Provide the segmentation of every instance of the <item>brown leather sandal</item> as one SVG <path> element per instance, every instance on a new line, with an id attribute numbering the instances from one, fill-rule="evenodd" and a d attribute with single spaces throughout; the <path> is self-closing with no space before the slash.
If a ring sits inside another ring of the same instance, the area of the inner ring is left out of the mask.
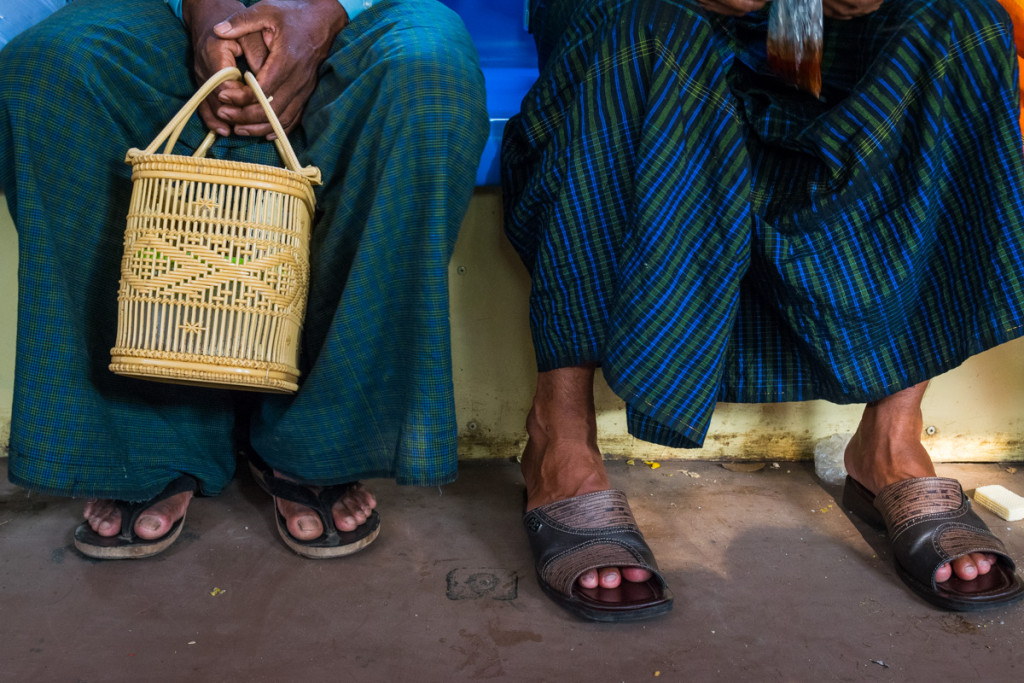
<path id="1" fill-rule="evenodd" d="M 1009 605 L 1024 598 L 1024 580 L 1018 573 L 1002 542 L 990 532 L 987 526 L 971 509 L 971 503 L 956 480 L 934 477 L 908 479 L 886 487 L 876 496 L 851 477 L 847 477 L 843 497 L 844 506 L 872 526 L 887 531 L 893 551 L 897 574 L 912 591 L 933 605 L 952 611 L 972 611 Z M 972 580 L 964 580 L 954 575 L 940 584 L 933 579 L 938 567 L 970 553 L 994 554 L 998 559 L 989 572 Z"/>
<path id="2" fill-rule="evenodd" d="M 635 522 L 623 491 L 611 490 L 582 495 L 536 508 L 526 513 L 523 519 L 535 559 L 539 584 L 546 594 L 560 605 L 581 618 L 603 622 L 622 622 L 642 620 L 666 613 L 672 609 L 673 597 L 659 572 L 652 553 Z M 577 578 L 586 571 L 603 567 L 640 567 L 653 573 L 648 581 L 640 583 L 623 580 L 618 588 L 583 588 L 577 585 Z"/>

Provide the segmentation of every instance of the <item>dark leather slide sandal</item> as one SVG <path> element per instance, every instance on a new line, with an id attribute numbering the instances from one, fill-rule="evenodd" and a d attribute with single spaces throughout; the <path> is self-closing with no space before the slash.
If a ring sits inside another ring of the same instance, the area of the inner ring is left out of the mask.
<path id="1" fill-rule="evenodd" d="M 843 497 L 843 505 L 873 527 L 886 529 L 893 551 L 896 569 L 901 579 L 914 593 L 933 605 L 952 611 L 973 611 L 1010 605 L 1024 598 L 1024 582 L 1003 544 L 971 508 L 971 503 L 955 479 L 932 477 L 908 479 L 886 487 L 876 497 L 852 477 L 847 477 Z M 971 580 L 964 580 L 954 575 L 946 582 L 935 582 L 935 573 L 940 566 L 970 553 L 983 553 L 997 556 L 997 561 L 988 573 Z"/>
<path id="2" fill-rule="evenodd" d="M 535 559 L 538 580 L 543 591 L 558 604 L 581 618 L 602 622 L 622 622 L 643 620 L 666 613 L 672 609 L 673 597 L 659 572 L 652 553 L 639 530 L 623 492 L 612 490 L 582 495 L 536 508 L 526 513 L 523 519 Z M 577 585 L 577 578 L 586 571 L 603 567 L 636 567 L 649 570 L 653 577 L 642 583 L 623 581 L 617 589 L 583 588 Z"/>

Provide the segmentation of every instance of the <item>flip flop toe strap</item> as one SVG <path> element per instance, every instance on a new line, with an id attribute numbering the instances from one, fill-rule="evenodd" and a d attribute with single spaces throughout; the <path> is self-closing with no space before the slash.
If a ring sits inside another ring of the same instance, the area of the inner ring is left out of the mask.
<path id="1" fill-rule="evenodd" d="M 359 485 L 357 481 L 334 485 L 315 487 L 302 484 L 277 476 L 269 465 L 253 451 L 246 451 L 245 455 L 248 459 L 253 473 L 261 487 L 273 497 L 293 502 L 310 509 L 315 512 L 321 521 L 323 532 L 320 538 L 306 543 L 329 546 L 338 542 L 342 535 L 354 533 L 340 531 L 335 524 L 332 510 L 335 503 L 353 488 Z"/>
<path id="2" fill-rule="evenodd" d="M 972 510 L 970 500 L 965 496 L 959 483 L 953 479 L 930 477 L 902 481 L 887 487 L 878 494 L 874 503 L 885 521 L 896 559 L 904 569 L 924 584 L 935 586 L 934 575 L 939 566 L 970 553 L 996 554 L 1012 573 L 1016 568 L 1003 543 L 991 533 L 987 526 Z"/>
<path id="3" fill-rule="evenodd" d="M 532 510 L 524 516 L 524 523 L 536 561 L 537 574 L 551 587 L 566 596 L 572 596 L 577 578 L 586 571 L 607 566 L 638 567 L 658 573 L 656 562 L 635 521 L 624 493 L 620 491 L 602 491 L 552 503 Z"/>
<path id="4" fill-rule="evenodd" d="M 342 532 L 335 523 L 333 509 L 335 503 L 360 483 L 355 482 L 312 488 L 276 477 L 266 482 L 268 490 L 276 499 L 282 499 L 297 503 L 315 512 L 321 521 L 323 531 L 320 537 L 313 541 L 303 542 L 309 545 L 330 547 L 342 542 L 344 537 L 358 532 Z M 275 506 L 275 513 L 280 515 Z"/>

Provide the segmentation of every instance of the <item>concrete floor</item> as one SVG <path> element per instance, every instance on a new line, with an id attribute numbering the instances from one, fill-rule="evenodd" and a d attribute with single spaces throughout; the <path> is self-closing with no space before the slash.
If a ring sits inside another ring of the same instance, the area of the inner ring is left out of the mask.
<path id="1" fill-rule="evenodd" d="M 906 592 L 891 567 L 883 536 L 849 520 L 836 501 L 839 489 L 819 483 L 810 463 L 784 463 L 752 473 L 730 471 L 715 463 L 670 461 L 655 470 L 640 463 L 610 462 L 613 483 L 629 492 L 635 513 L 677 597 L 674 611 L 665 618 L 637 625 L 600 625 L 575 621 L 541 595 L 518 516 L 523 496 L 516 464 L 493 461 L 465 464 L 459 482 L 444 489 L 409 489 L 374 480 L 384 527 L 380 539 L 364 552 L 346 559 L 316 562 L 294 556 L 275 536 L 270 500 L 244 474 L 219 498 L 194 501 L 183 538 L 164 555 L 148 560 L 99 563 L 80 557 L 69 542 L 82 502 L 28 494 L 8 484 L 0 485 L 0 681 L 462 681 L 500 679 L 515 681 L 923 681 L 983 678 L 998 681 L 1024 680 L 1024 608 L 962 615 L 939 612 Z M 959 477 L 967 488 L 994 482 L 1024 492 L 1024 466 L 940 465 L 940 475 Z M 1024 558 L 1024 522 L 1007 523 L 982 510 L 981 514 L 1018 558 Z"/>

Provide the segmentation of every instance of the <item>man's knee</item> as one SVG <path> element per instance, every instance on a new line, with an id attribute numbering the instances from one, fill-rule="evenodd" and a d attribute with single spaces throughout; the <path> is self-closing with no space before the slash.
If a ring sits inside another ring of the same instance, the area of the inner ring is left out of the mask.
<path id="1" fill-rule="evenodd" d="M 45 97 L 48 86 L 58 80 L 63 88 L 73 87 L 75 83 L 86 89 L 90 83 L 102 82 L 106 76 L 122 71 L 133 72 L 137 78 L 143 62 L 184 62 L 185 37 L 179 21 L 162 4 L 128 3 L 126 8 L 115 4 L 84 3 L 80 6 L 72 4 L 19 34 L 0 53 L 0 80 L 5 93 L 9 87 L 24 89 L 27 83 L 37 84 L 26 93 Z M 144 13 L 136 15 L 127 10 L 137 5 L 145 9 Z M 127 13 L 124 17 L 118 14 L 119 9 Z"/>
<path id="2" fill-rule="evenodd" d="M 1006 12 L 997 0 L 973 0 L 967 3 L 960 0 L 913 0 L 902 7 L 911 16 L 923 17 L 927 15 L 934 20 L 928 23 L 929 30 L 944 29 L 951 31 L 967 32 L 982 35 L 990 34 L 993 28 L 1006 32 L 1007 42 L 1012 41 L 1013 29 Z"/>
<path id="3" fill-rule="evenodd" d="M 6 87 L 13 80 L 20 83 L 22 87 L 33 80 L 38 70 L 42 69 L 45 64 L 68 54 L 70 46 L 60 43 L 65 37 L 60 21 L 47 20 L 29 27 L 17 34 L 0 52 L 0 82 Z"/>
<path id="4" fill-rule="evenodd" d="M 442 7 L 417 20 L 401 20 L 396 22 L 365 56 L 378 90 L 386 98 L 390 116 L 413 119 L 423 134 L 427 129 L 446 130 L 480 130 L 483 135 L 487 119 L 484 81 L 476 51 L 468 32 L 458 16 Z"/>
<path id="5" fill-rule="evenodd" d="M 484 83 L 475 48 L 460 23 L 457 27 L 449 26 L 440 31 L 424 29 L 406 31 L 395 50 L 390 51 L 386 59 L 386 79 L 392 84 L 400 87 L 409 84 L 414 85 L 417 99 L 424 104 L 447 104 L 446 108 L 463 111 L 474 106 L 482 108 L 485 101 Z"/>

